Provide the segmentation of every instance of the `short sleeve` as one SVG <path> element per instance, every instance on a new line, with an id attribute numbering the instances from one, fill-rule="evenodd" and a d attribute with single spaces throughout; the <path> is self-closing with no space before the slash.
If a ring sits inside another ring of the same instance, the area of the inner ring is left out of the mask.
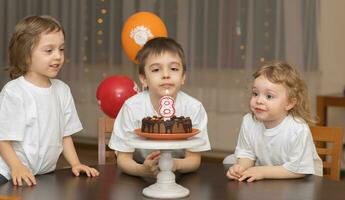
<path id="1" fill-rule="evenodd" d="M 24 137 L 24 129 L 26 125 L 26 116 L 23 99 L 17 94 L 13 91 L 6 90 L 5 86 L 0 95 L 0 140 L 22 141 Z"/>
<path id="2" fill-rule="evenodd" d="M 237 158 L 247 158 L 252 160 L 256 160 L 256 158 L 253 145 L 251 141 L 251 136 L 249 135 L 250 133 L 248 129 L 249 120 L 247 119 L 252 116 L 247 115 L 243 118 L 238 139 L 237 145 L 235 150 L 235 154 Z"/>
<path id="3" fill-rule="evenodd" d="M 114 123 L 113 132 L 112 131 L 111 137 L 109 141 L 109 148 L 110 148 L 117 151 L 124 152 L 134 152 L 135 149 L 131 147 L 126 143 L 131 137 L 135 137 L 133 130 L 139 127 L 135 127 L 135 122 L 130 110 L 129 106 L 125 103 L 120 110 Z"/>
<path id="4" fill-rule="evenodd" d="M 203 139 L 205 142 L 205 144 L 201 146 L 195 148 L 189 149 L 190 151 L 195 152 L 207 151 L 211 149 L 211 148 L 208 136 L 207 125 L 208 121 L 207 114 L 202 104 L 200 104 L 196 112 L 194 112 L 195 114 L 192 118 L 193 123 L 193 127 L 198 129 L 201 131 L 195 137 Z"/>
<path id="5" fill-rule="evenodd" d="M 301 129 L 292 137 L 290 142 L 289 149 L 287 157 L 289 158 L 288 162 L 284 163 L 283 166 L 286 169 L 295 173 L 309 174 L 313 174 L 315 173 L 314 164 L 314 146 L 310 132 L 308 128 L 304 128 L 302 129 Z"/>
<path id="6" fill-rule="evenodd" d="M 66 84 L 67 88 L 66 95 L 67 95 L 65 104 L 66 105 L 64 109 L 64 136 L 68 136 L 73 134 L 82 130 L 82 125 L 78 116 L 74 101 L 73 97 L 70 90 Z"/>

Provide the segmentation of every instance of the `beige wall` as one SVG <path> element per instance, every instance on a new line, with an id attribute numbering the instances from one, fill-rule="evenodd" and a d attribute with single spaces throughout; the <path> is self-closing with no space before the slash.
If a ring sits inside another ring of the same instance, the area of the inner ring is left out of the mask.
<path id="1" fill-rule="evenodd" d="M 345 84 L 345 11 L 344 13 L 345 4 L 345 0 L 336 0 L 326 1 L 321 1 L 319 38 L 321 81 L 319 94 L 326 94 L 339 93 L 344 90 Z M 340 126 L 345 127 L 345 108 L 331 108 L 328 117 L 329 125 Z"/>

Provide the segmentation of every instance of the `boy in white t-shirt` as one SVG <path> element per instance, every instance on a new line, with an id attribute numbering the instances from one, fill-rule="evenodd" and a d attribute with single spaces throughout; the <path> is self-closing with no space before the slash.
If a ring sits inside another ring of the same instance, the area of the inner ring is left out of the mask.
<path id="1" fill-rule="evenodd" d="M 35 175 L 48 173 L 54 170 L 61 152 L 71 166 L 74 175 L 79 176 L 80 172 L 84 172 L 89 176 L 98 176 L 99 172 L 95 169 L 80 163 L 73 142 L 71 135 L 81 130 L 82 126 L 78 117 L 71 92 L 68 86 L 60 80 L 55 79 L 64 62 L 64 31 L 62 25 L 52 17 L 46 16 L 28 16 L 18 23 L 12 36 L 9 49 L 10 64 L 9 73 L 12 80 L 4 86 L 0 94 L 0 184 L 12 179 L 12 184 L 22 186 L 24 181 L 27 185 L 36 185 Z"/>
<path id="2" fill-rule="evenodd" d="M 201 159 L 200 152 L 210 150 L 210 145 L 207 130 L 207 115 L 205 109 L 199 101 L 180 90 L 186 78 L 186 66 L 184 53 L 180 45 L 172 39 L 168 38 L 156 38 L 148 41 L 138 53 L 136 59 L 139 63 L 139 76 L 142 86 L 149 89 L 142 92 L 128 99 L 122 107 L 115 121 L 112 135 L 109 142 L 109 147 L 117 151 L 117 162 L 119 167 L 126 173 L 137 176 L 156 176 L 159 171 L 158 163 L 160 152 L 158 151 L 151 152 L 147 150 L 135 150 L 125 143 L 129 138 L 135 136 L 134 129 L 140 128 L 142 119 L 148 116 L 159 116 L 159 99 L 166 94 L 167 89 L 170 95 L 175 99 L 175 116 L 181 116 L 190 117 L 194 127 L 201 131 L 195 136 L 202 138 L 206 143 L 199 147 L 180 152 L 176 152 L 180 158 L 175 158 L 174 163 L 173 170 L 183 173 L 191 172 L 197 170 L 200 165 Z"/>
<path id="3" fill-rule="evenodd" d="M 236 148 L 235 154 L 237 158 L 237 163 L 230 167 L 227 173 L 228 178 L 237 180 L 250 182 L 263 179 L 274 179 L 297 178 L 303 177 L 307 174 L 314 174 L 322 176 L 322 162 L 317 153 L 308 124 L 314 124 L 311 114 L 307 88 L 300 75 L 294 67 L 284 63 L 276 62 L 265 64 L 260 67 L 253 75 L 254 80 L 252 88 L 252 96 L 250 102 L 250 107 L 251 113 L 244 116 Z"/>

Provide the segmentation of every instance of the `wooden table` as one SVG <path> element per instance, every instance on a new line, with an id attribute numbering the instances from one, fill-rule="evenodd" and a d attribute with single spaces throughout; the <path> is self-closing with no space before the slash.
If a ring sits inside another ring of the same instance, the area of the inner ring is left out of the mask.
<path id="1" fill-rule="evenodd" d="M 251 183 L 232 181 L 228 180 L 225 176 L 225 167 L 221 164 L 203 164 L 197 172 L 189 174 L 177 176 L 177 182 L 190 189 L 190 194 L 186 199 L 206 200 L 210 199 L 214 200 L 223 199 L 248 199 L 252 200 L 269 199 L 299 199 L 303 200 L 318 199 L 326 199 L 331 200 L 344 199 L 345 195 L 345 180 L 339 181 L 333 181 L 316 176 L 310 176 L 301 179 L 281 180 L 264 180 Z M 98 178 L 74 177 L 69 169 L 59 170 L 49 174 L 37 176 L 37 185 L 32 187 L 16 187 L 9 183 L 0 186 L 0 195 L 16 195 L 21 196 L 23 200 L 85 200 L 91 199 L 96 200 L 121 199 L 131 200 L 144 199 L 150 199 L 142 196 L 142 189 L 154 183 L 156 179 L 147 179 L 126 175 L 120 172 L 118 168 L 114 165 L 103 165 L 95 167 L 102 173 Z"/>
<path id="2" fill-rule="evenodd" d="M 340 107 L 345 107 L 345 95 L 338 93 L 340 94 L 328 95 L 321 95 L 317 96 L 317 116 L 319 117 L 319 121 L 317 124 L 321 126 L 326 126 L 327 124 L 327 109 L 329 106 Z"/>

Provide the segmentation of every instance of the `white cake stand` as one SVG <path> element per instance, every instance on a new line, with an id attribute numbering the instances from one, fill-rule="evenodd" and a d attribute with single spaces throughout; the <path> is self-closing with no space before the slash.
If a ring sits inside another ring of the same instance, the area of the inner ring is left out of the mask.
<path id="1" fill-rule="evenodd" d="M 191 148 L 203 145 L 205 141 L 199 138 L 191 138 L 184 140 L 150 140 L 139 137 L 135 137 L 130 139 L 127 143 L 134 148 L 149 149 L 160 150 L 160 156 L 159 165 L 160 171 L 157 176 L 157 182 L 143 189 L 143 194 L 148 197 L 164 199 L 169 198 L 180 198 L 185 197 L 189 195 L 189 189 L 183 187 L 175 182 L 175 175 L 172 171 L 173 163 L 173 159 L 171 153 L 172 150 L 177 149 L 182 149 Z"/>

